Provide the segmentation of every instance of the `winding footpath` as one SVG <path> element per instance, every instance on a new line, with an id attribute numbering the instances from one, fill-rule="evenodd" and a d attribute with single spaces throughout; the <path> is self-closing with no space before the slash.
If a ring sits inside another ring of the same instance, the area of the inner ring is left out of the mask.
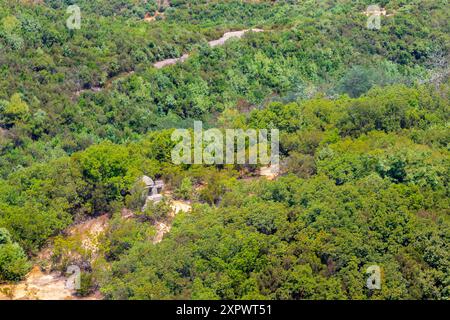
<path id="1" fill-rule="evenodd" d="M 265 30 L 259 29 L 247 29 L 245 30 L 227 32 L 220 38 L 216 40 L 209 41 L 208 43 L 210 47 L 214 47 L 222 45 L 227 41 L 230 39 L 235 38 L 241 38 L 248 32 L 262 32 Z M 155 63 L 153 65 L 155 68 L 160 69 L 169 65 L 171 65 L 175 64 L 179 62 L 183 62 L 189 58 L 189 54 L 183 54 L 181 57 L 177 58 L 166 59 Z"/>

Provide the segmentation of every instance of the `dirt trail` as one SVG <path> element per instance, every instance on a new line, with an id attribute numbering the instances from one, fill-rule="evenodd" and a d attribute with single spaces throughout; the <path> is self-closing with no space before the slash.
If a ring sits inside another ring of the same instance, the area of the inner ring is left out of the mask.
<path id="1" fill-rule="evenodd" d="M 252 29 L 247 29 L 238 31 L 226 32 L 221 38 L 214 40 L 208 42 L 211 47 L 215 47 L 223 44 L 227 41 L 232 38 L 241 38 L 248 32 L 265 32 L 261 29 L 254 28 Z M 99 92 L 110 87 L 115 80 L 123 78 L 128 76 L 134 73 L 134 71 L 127 71 L 129 72 L 124 72 L 112 78 L 108 79 L 104 86 L 97 86 L 87 89 L 82 89 L 75 92 L 75 96 L 79 97 L 82 93 L 89 92 Z M 186 61 L 190 55 L 187 53 L 178 58 L 172 58 L 166 59 L 153 63 L 153 66 L 158 69 L 161 69 L 167 66 Z"/>
<path id="2" fill-rule="evenodd" d="M 262 32 L 265 30 L 259 29 L 246 29 L 246 30 L 227 32 L 220 38 L 216 40 L 213 40 L 207 43 L 212 47 L 215 47 L 221 45 L 222 45 L 227 41 L 232 38 L 241 38 L 248 32 Z M 175 64 L 179 62 L 183 62 L 187 59 L 189 58 L 189 54 L 183 54 L 181 57 L 177 58 L 172 58 L 159 61 L 153 64 L 154 68 L 160 69 L 169 65 L 171 65 Z"/>
<path id="3" fill-rule="evenodd" d="M 228 40 L 232 38 L 241 38 L 248 32 L 265 32 L 263 31 L 265 30 L 253 28 L 255 29 L 249 29 L 238 31 L 227 32 L 220 38 L 216 40 L 210 41 L 209 44 L 212 47 L 222 45 Z"/>
<path id="4" fill-rule="evenodd" d="M 166 66 L 175 64 L 179 62 L 184 62 L 189 56 L 189 54 L 185 54 L 179 58 L 172 58 L 159 61 L 153 64 L 154 67 L 158 69 L 160 69 Z"/>

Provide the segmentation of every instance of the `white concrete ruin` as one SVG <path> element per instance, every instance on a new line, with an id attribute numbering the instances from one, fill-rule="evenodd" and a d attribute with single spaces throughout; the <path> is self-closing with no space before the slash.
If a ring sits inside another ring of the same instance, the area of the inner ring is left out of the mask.
<path id="1" fill-rule="evenodd" d="M 163 197 L 161 193 L 163 188 L 164 188 L 164 183 L 162 180 L 158 180 L 154 181 L 150 177 L 146 176 L 142 176 L 142 182 L 144 183 L 145 187 L 144 186 L 145 192 L 146 200 L 142 210 L 143 211 L 146 209 L 149 202 L 150 201 L 154 203 L 157 203 L 161 201 Z"/>

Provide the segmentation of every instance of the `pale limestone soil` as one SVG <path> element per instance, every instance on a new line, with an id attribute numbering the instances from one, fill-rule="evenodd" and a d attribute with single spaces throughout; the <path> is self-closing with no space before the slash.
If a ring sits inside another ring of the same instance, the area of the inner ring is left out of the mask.
<path id="1" fill-rule="evenodd" d="M 99 292 L 83 298 L 77 297 L 74 290 L 68 289 L 66 285 L 67 278 L 60 272 L 49 272 L 41 269 L 39 265 L 35 265 L 23 281 L 16 284 L 4 285 L 0 285 L 0 300 L 100 300 L 103 298 Z M 66 231 L 69 237 L 77 237 L 81 242 L 82 248 L 91 252 L 92 259 L 97 258 L 98 248 L 98 239 L 106 230 L 109 223 L 109 219 L 108 214 L 85 221 L 71 227 Z M 175 200 L 170 200 L 172 209 L 170 213 L 168 221 L 154 223 L 157 231 L 152 243 L 157 244 L 161 242 L 165 234 L 169 233 L 171 229 L 171 223 L 176 215 L 182 212 L 189 212 L 193 209 L 191 201 Z M 51 265 L 52 247 L 46 247 L 37 255 L 40 265 L 47 265 L 47 269 L 51 269 Z M 265 177 L 271 180 L 277 178 L 272 167 L 264 167 L 260 169 L 260 175 Z M 123 208 L 122 213 L 122 219 L 130 219 L 135 217 L 134 213 L 130 210 Z M 164 195 L 170 199 L 172 198 L 172 194 L 167 191 Z"/>
<path id="2" fill-rule="evenodd" d="M 107 226 L 108 228 L 109 218 L 106 214 L 99 217 L 92 219 L 86 221 L 69 228 L 68 232 L 69 236 L 75 237 L 79 237 L 81 240 L 81 245 L 84 250 L 88 250 L 94 259 L 99 250 L 98 245 L 99 237 L 105 233 Z"/>
<path id="3" fill-rule="evenodd" d="M 171 205 L 172 211 L 170 212 L 168 221 L 160 222 L 156 222 L 155 225 L 157 233 L 153 240 L 153 243 L 156 244 L 161 242 L 165 234 L 170 232 L 172 226 L 171 223 L 177 214 L 181 212 L 190 212 L 192 209 L 192 205 L 190 201 L 176 200 L 171 200 Z M 167 193 L 164 195 L 171 197 L 171 193 Z"/>
<path id="4" fill-rule="evenodd" d="M 212 47 L 222 45 L 227 41 L 232 38 L 241 38 L 248 32 L 264 32 L 264 30 L 260 29 L 248 29 L 244 30 L 238 31 L 227 32 L 220 38 L 216 40 L 210 41 L 209 44 Z"/>
<path id="5" fill-rule="evenodd" d="M 176 215 L 181 212 L 190 212 L 192 208 L 192 205 L 190 201 L 172 200 L 172 193 L 168 191 L 164 193 L 165 197 L 169 199 L 172 210 L 170 211 L 168 219 L 161 221 L 155 221 L 154 225 L 156 229 L 156 235 L 151 239 L 154 244 L 160 243 L 166 233 L 170 232 L 171 228 L 171 224 Z M 121 214 L 122 219 L 132 219 L 137 216 L 130 210 L 123 207 Z"/>
<path id="6" fill-rule="evenodd" d="M 6 300 L 10 299 L 15 300 L 65 300 L 74 298 L 72 291 L 66 288 L 66 278 L 62 277 L 59 273 L 53 272 L 48 274 L 42 271 L 39 266 L 36 265 L 27 276 L 25 280 L 17 284 L 0 286 L 0 300 Z"/>
<path id="7" fill-rule="evenodd" d="M 82 298 L 75 296 L 75 291 L 67 288 L 66 285 L 67 277 L 60 272 L 52 272 L 44 270 L 38 265 L 35 265 L 23 281 L 16 284 L 0 285 L 0 300 L 6 300 L 10 299 L 17 300 L 94 300 L 101 299 L 101 295 L 97 292 L 87 297 Z M 98 237 L 105 232 L 108 222 L 108 216 L 104 215 L 97 218 L 91 219 L 71 227 L 67 231 L 68 237 L 77 237 L 81 242 L 81 247 L 91 253 L 92 259 L 95 259 L 98 249 Z M 40 265 L 45 265 L 47 270 L 51 270 L 51 265 L 52 247 L 46 247 L 37 255 Z"/>
<path id="8" fill-rule="evenodd" d="M 269 180 L 274 180 L 278 177 L 280 168 L 279 169 L 279 165 L 270 165 L 272 166 L 261 167 L 260 170 L 260 176 L 262 176 Z"/>

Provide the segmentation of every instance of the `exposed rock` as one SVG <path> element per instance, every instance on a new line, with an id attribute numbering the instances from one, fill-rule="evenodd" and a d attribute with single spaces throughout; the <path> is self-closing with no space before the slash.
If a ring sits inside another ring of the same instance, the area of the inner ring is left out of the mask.
<path id="1" fill-rule="evenodd" d="M 274 180 L 279 174 L 279 172 L 280 168 L 278 164 L 269 166 L 261 167 L 260 170 L 260 175 L 265 177 L 269 180 Z"/>

